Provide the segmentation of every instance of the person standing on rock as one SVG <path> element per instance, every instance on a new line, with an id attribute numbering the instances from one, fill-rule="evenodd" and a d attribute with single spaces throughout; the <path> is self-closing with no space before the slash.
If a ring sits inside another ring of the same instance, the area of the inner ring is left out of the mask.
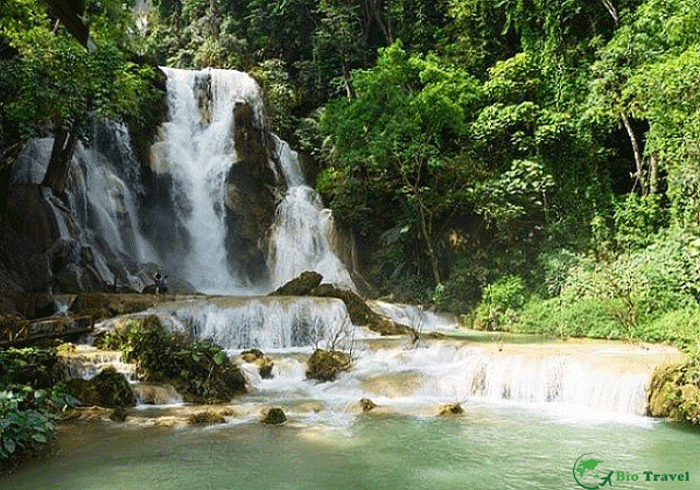
<path id="1" fill-rule="evenodd" d="M 168 292 L 167 286 L 165 283 L 165 279 L 168 277 L 159 270 L 157 270 L 153 277 L 155 284 L 155 294 L 164 294 Z"/>

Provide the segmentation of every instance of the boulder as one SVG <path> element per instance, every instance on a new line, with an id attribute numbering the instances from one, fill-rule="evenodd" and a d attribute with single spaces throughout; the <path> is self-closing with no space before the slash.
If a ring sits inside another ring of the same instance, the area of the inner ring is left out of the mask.
<path id="1" fill-rule="evenodd" d="M 261 377 L 265 379 L 272 378 L 272 369 L 274 365 L 274 361 L 268 356 L 264 355 L 264 353 L 258 349 L 251 349 L 242 352 L 241 357 L 244 362 L 255 364 L 258 368 Z"/>
<path id="2" fill-rule="evenodd" d="M 220 413 L 214 411 L 208 410 L 198 412 L 191 414 L 188 418 L 188 423 L 191 425 L 205 425 L 225 423 L 226 421 L 225 417 Z"/>
<path id="3" fill-rule="evenodd" d="M 351 366 L 351 356 L 341 351 L 331 351 L 316 349 L 307 362 L 307 368 L 306 375 L 307 379 L 315 379 L 321 381 L 334 381 L 340 372 L 349 370 Z"/>
<path id="4" fill-rule="evenodd" d="M 270 296 L 301 296 L 308 295 L 320 285 L 322 280 L 322 275 L 314 271 L 305 271 L 295 278 L 289 281 L 271 293 Z"/>
<path id="5" fill-rule="evenodd" d="M 260 420 L 261 423 L 275 425 L 284 423 L 287 419 L 285 414 L 281 407 L 267 407 L 262 410 Z"/>
<path id="6" fill-rule="evenodd" d="M 665 365 L 657 367 L 652 377 L 648 394 L 647 412 L 650 416 L 667 418 L 671 420 L 689 422 L 695 424 L 700 424 L 700 370 L 700 359 L 693 359 L 682 364 Z"/>
<path id="7" fill-rule="evenodd" d="M 410 327 L 396 322 L 388 318 L 373 311 L 361 297 L 352 291 L 340 288 L 330 284 L 321 284 L 309 294 L 322 297 L 334 297 L 342 300 L 346 305 L 352 323 L 358 325 L 365 325 L 370 329 L 384 335 L 395 335 L 406 334 L 411 336 L 415 340 L 419 339 L 416 331 Z"/>
<path id="8" fill-rule="evenodd" d="M 127 411 L 124 407 L 120 406 L 114 407 L 109 416 L 109 419 L 116 422 L 125 422 L 128 415 Z"/>
<path id="9" fill-rule="evenodd" d="M 361 408 L 363 412 L 368 412 L 376 408 L 378 406 L 370 399 L 366 398 L 362 398 L 359 402 L 360 408 Z"/>
<path id="10" fill-rule="evenodd" d="M 464 413 L 464 410 L 459 402 L 454 403 L 445 405 L 440 408 L 439 413 L 440 416 L 445 416 L 460 415 Z"/>
<path id="11" fill-rule="evenodd" d="M 95 405 L 103 407 L 132 406 L 136 405 L 136 397 L 127 380 L 122 374 L 117 372 L 115 368 L 110 366 L 89 380 L 77 379 L 72 379 L 67 382 L 66 386 L 68 393 L 80 401 L 82 406 L 88 406 Z"/>

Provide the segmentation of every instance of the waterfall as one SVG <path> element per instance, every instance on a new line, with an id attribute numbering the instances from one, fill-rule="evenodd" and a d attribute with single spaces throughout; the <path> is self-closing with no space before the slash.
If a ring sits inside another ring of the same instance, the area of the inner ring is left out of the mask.
<path id="1" fill-rule="evenodd" d="M 297 154 L 283 140 L 275 139 L 281 167 L 288 187 L 287 192 L 277 211 L 268 258 L 272 275 L 273 288 L 279 287 L 290 279 L 307 270 L 315 270 L 324 277 L 324 282 L 333 283 L 342 287 L 354 289 L 354 284 L 345 266 L 337 256 L 332 248 L 330 238 L 333 232 L 333 223 L 330 210 L 324 208 L 320 198 L 314 190 L 307 186 L 300 168 Z"/>
<path id="2" fill-rule="evenodd" d="M 348 347 L 353 334 L 353 328 L 343 301 L 332 298 L 300 297 L 263 297 L 223 297 L 200 300 L 171 302 L 154 307 L 149 311 L 158 315 L 166 324 L 170 324 L 173 328 L 193 334 L 195 338 L 210 339 L 227 349 L 233 350 L 254 348 L 265 349 L 280 349 L 317 347 L 328 348 L 329 342 L 335 342 L 335 348 Z"/>
<path id="3" fill-rule="evenodd" d="M 237 103 L 245 103 L 253 108 L 255 127 L 264 128 L 264 111 L 259 87 L 248 75 L 235 71 L 207 69 L 200 72 L 163 68 L 168 77 L 167 86 L 170 120 L 164 125 L 169 171 L 172 178 L 171 194 L 176 219 L 185 236 L 178 238 L 185 244 L 181 256 L 177 256 L 178 273 L 193 284 L 199 291 L 220 294 L 250 294 L 246 276 L 237 270 L 226 245 L 228 235 L 236 232 L 227 227 L 227 179 L 232 166 L 239 161 L 234 144 L 234 110 Z M 274 148 L 269 152 L 277 155 L 287 191 L 277 210 L 269 241 L 266 260 L 273 289 L 307 270 L 315 270 L 321 273 L 326 281 L 353 288 L 348 271 L 332 250 L 329 239 L 333 224 L 329 210 L 325 209 L 316 193 L 305 183 L 296 154 L 286 143 L 273 135 Z M 269 171 L 276 173 L 273 161 L 268 161 Z M 265 237 L 256 237 L 261 244 Z"/>
<path id="4" fill-rule="evenodd" d="M 187 234 L 186 239 L 189 244 L 184 257 L 180 257 L 178 274 L 191 282 L 201 292 L 231 294 L 242 290 L 241 281 L 229 263 L 225 245 L 227 230 L 225 222 L 224 196 L 226 175 L 236 157 L 232 138 L 234 105 L 238 100 L 251 103 L 261 118 L 262 105 L 258 87 L 252 79 L 242 72 L 209 69 L 201 72 L 163 68 L 167 75 L 167 94 L 171 117 L 165 125 L 170 171 L 172 178 L 172 197 L 177 220 Z"/>
<path id="5" fill-rule="evenodd" d="M 53 212 L 61 240 L 71 245 L 73 256 L 81 255 L 81 247 L 90 247 L 96 273 L 106 282 L 130 283 L 135 286 L 143 286 L 141 280 L 125 271 L 117 263 L 123 260 L 133 263 L 155 262 L 158 256 L 141 231 L 137 208 L 137 194 L 140 183 L 140 165 L 130 148 L 128 132 L 123 125 L 108 121 L 99 121 L 94 124 L 91 147 L 78 143 L 73 157 L 66 189 L 67 202 L 62 201 L 47 188 L 41 188 L 44 199 Z M 41 183 L 50 159 L 54 138 L 36 138 L 29 141 L 12 169 L 11 184 L 16 185 Z"/>
<path id="6" fill-rule="evenodd" d="M 538 350 L 536 346 L 522 346 L 519 352 L 495 352 L 488 346 L 454 344 L 439 342 L 413 349 L 356 345 L 353 369 L 341 374 L 335 382 L 321 388 L 304 382 L 304 363 L 293 357 L 283 357 L 273 368 L 274 379 L 268 380 L 252 375 L 248 380 L 257 392 L 281 393 L 282 398 L 303 389 L 307 397 L 346 406 L 368 397 L 378 404 L 399 410 L 422 411 L 421 406 L 438 407 L 442 404 L 458 402 L 463 404 L 480 403 L 517 404 L 584 417 L 608 414 L 644 415 L 646 407 L 646 390 L 651 368 L 641 361 L 633 371 L 624 361 L 608 361 L 606 355 L 595 348 L 581 356 L 550 353 L 526 353 L 528 349 Z M 634 359 L 639 352 L 625 354 Z"/>

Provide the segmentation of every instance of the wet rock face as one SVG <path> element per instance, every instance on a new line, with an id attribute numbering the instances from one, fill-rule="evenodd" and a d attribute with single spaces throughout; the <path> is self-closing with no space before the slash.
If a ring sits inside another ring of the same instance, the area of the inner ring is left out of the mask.
<path id="1" fill-rule="evenodd" d="M 213 107 L 212 106 L 212 100 L 211 77 L 207 75 L 196 77 L 195 85 L 193 90 L 198 109 L 200 113 L 202 125 L 204 127 L 211 125 Z"/>
<path id="2" fill-rule="evenodd" d="M 322 280 L 322 276 L 318 272 L 312 271 L 305 271 L 295 278 L 289 281 L 276 290 L 269 294 L 272 296 L 301 296 L 308 295 L 319 286 Z"/>
<path id="3" fill-rule="evenodd" d="M 6 213 L 0 225 L 0 267 L 5 268 L 8 273 L 23 290 L 46 291 L 52 277 L 49 249 L 59 239 L 59 230 L 50 207 L 44 200 L 40 186 L 33 184 L 10 186 Z"/>
<path id="4" fill-rule="evenodd" d="M 262 129 L 257 127 L 253 107 L 246 103 L 236 103 L 234 110 L 234 142 L 237 158 L 230 169 L 226 181 L 225 192 L 226 224 L 229 231 L 226 244 L 228 255 L 232 260 L 237 261 L 238 270 L 242 272 L 252 284 L 267 281 L 268 274 L 264 253 L 263 238 L 274 221 L 276 204 L 275 190 L 278 180 L 269 165 L 269 143 L 267 133 Z"/>
<path id="5" fill-rule="evenodd" d="M 329 351 L 317 349 L 307 361 L 307 366 L 306 377 L 309 379 L 315 379 L 323 382 L 335 380 L 339 373 L 350 369 L 352 362 L 351 357 L 346 353 L 339 351 Z"/>

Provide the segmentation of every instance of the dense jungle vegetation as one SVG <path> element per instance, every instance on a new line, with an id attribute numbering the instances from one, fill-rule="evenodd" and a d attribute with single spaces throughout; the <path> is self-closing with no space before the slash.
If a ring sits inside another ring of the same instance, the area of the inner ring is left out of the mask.
<path id="1" fill-rule="evenodd" d="M 602 0 L 598 1 L 486 0 L 152 0 L 135 11 L 121 2 L 87 0 L 85 14 L 98 49 L 90 53 L 66 35 L 42 0 L 11 0 L 2 6 L 0 83 L 3 95 L 0 116 L 4 164 L 24 138 L 43 133 L 87 135 L 79 130 L 93 113 L 124 118 L 134 128 L 148 124 L 143 109 L 154 97 L 155 64 L 186 68 L 218 67 L 249 71 L 265 90 L 270 127 L 318 162 L 317 188 L 339 223 L 356 233 L 367 279 L 385 296 L 428 303 L 461 314 L 480 328 L 602 337 L 676 341 L 691 349 L 700 346 L 700 165 L 700 90 L 700 0 Z M 47 178 L 56 190 L 61 182 Z"/>

